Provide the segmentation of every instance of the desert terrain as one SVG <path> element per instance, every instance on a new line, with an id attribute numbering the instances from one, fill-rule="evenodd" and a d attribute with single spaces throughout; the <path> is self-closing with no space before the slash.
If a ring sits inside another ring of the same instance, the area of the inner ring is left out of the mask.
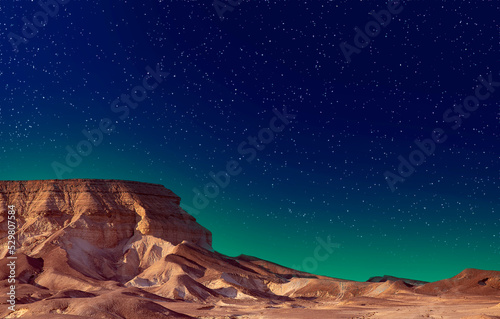
<path id="1" fill-rule="evenodd" d="M 82 180 L 0 181 L 0 318 L 138 318 L 418 318 L 446 318 L 483 319 L 500 318 L 500 271 L 467 269 L 451 278 L 429 283 L 390 277 L 375 277 L 368 282 L 358 282 L 309 274 L 250 256 L 228 257 L 213 250 L 211 233 L 180 207 L 180 198 L 162 185 L 126 181 L 86 179 Z M 16 251 L 12 255 L 9 246 L 8 229 L 9 210 L 15 211 L 17 227 L 15 231 Z M 11 267 L 15 256 L 15 284 L 11 283 Z M 14 302 L 7 301 L 14 284 Z"/>

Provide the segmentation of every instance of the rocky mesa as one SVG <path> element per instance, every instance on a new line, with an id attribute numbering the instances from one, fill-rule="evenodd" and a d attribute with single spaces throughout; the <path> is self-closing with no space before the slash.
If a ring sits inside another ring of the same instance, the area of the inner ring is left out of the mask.
<path id="1" fill-rule="evenodd" d="M 196 222 L 194 218 L 179 207 L 180 198 L 161 185 L 124 181 L 102 180 L 51 180 L 49 181 L 14 181 L 0 182 L 0 236 L 2 240 L 1 258 L 7 255 L 5 239 L 7 231 L 6 214 L 8 205 L 16 205 L 18 229 L 17 238 L 19 243 L 18 252 L 34 257 L 44 256 L 56 248 L 60 249 L 66 253 L 69 264 L 78 271 L 95 279 L 127 281 L 162 257 L 168 255 L 177 244 L 187 241 L 211 250 L 211 233 Z"/>

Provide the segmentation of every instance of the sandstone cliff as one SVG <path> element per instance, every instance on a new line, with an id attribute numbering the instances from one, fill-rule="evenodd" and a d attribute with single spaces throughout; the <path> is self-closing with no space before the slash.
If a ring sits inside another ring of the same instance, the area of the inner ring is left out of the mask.
<path id="1" fill-rule="evenodd" d="M 196 222 L 194 218 L 179 207 L 180 198 L 171 191 L 160 185 L 127 181 L 107 180 L 49 180 L 45 181 L 0 181 L 0 235 L 2 247 L 0 251 L 0 259 L 6 255 L 7 215 L 7 205 L 16 205 L 18 228 L 17 238 L 20 245 L 17 251 L 33 257 L 40 257 L 58 247 L 67 253 L 68 263 L 78 271 L 93 278 L 100 279 L 128 280 L 164 256 L 168 255 L 173 248 L 185 240 L 211 250 L 211 233 Z"/>

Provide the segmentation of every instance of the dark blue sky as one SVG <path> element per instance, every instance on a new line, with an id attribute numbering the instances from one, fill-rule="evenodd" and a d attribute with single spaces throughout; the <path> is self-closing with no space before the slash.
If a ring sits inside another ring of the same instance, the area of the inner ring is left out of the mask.
<path id="1" fill-rule="evenodd" d="M 355 48 L 356 27 L 366 31 L 365 26 L 376 20 L 371 11 L 389 10 L 383 1 L 245 1 L 224 12 L 222 22 L 211 1 L 101 2 L 75 0 L 47 6 L 48 16 L 36 2 L 22 1 L 1 5 L 0 81 L 3 91 L 0 103 L 0 178 L 4 180 L 70 178 L 101 178 L 128 179 L 162 184 L 182 197 L 183 205 L 214 233 L 214 248 L 229 255 L 249 254 L 289 266 L 308 266 L 306 270 L 335 277 L 364 280 L 370 276 L 387 274 L 431 281 L 449 277 L 468 267 L 499 269 L 499 119 L 500 77 L 498 4 L 493 1 L 408 1 L 395 4 L 391 19 L 364 48 Z M 398 176 L 399 156 L 410 162 L 410 153 L 419 150 L 413 140 L 429 139 L 437 127 L 448 137 L 436 147 L 404 182 L 397 182 L 393 193 L 384 176 L 388 171 Z M 209 172 L 224 174 L 228 161 L 237 161 L 239 170 L 219 193 L 196 207 L 195 188 L 201 191 L 212 179 Z M 83 131 L 95 130 L 102 119 L 109 119 L 114 129 L 89 150 Z M 328 240 L 338 245 L 327 260 L 311 262 L 319 239 Z M 270 120 L 285 109 L 296 117 L 269 138 Z M 122 99 L 111 108 L 113 101 L 141 86 L 145 77 L 148 85 L 158 84 L 143 101 L 139 90 L 132 93 L 139 101 Z M 80 143 L 81 159 L 73 158 L 72 167 L 66 161 L 68 147 L 76 151 Z M 347 62 L 340 45 L 345 42 L 357 50 Z M 170 73 L 157 81 L 146 68 Z M 475 87 L 482 84 L 479 94 L 488 96 L 474 105 Z M 248 138 L 260 135 L 268 140 L 253 146 Z M 467 97 L 472 104 L 454 109 L 454 104 L 462 104 Z M 33 20 L 39 27 L 22 27 Z"/>

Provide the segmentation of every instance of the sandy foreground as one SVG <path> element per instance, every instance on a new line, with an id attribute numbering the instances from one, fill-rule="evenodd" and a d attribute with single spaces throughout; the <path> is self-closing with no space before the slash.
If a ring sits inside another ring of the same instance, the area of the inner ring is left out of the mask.
<path id="1" fill-rule="evenodd" d="M 172 310 L 198 318 L 209 319 L 214 318 L 236 318 L 240 319 L 249 318 L 301 318 L 312 319 L 323 318 L 356 319 L 377 318 L 394 319 L 433 318 L 446 319 L 450 318 L 471 319 L 500 319 L 500 297 L 434 297 L 401 295 L 388 299 L 367 298 L 363 297 L 341 302 L 329 301 L 318 301 L 270 302 L 262 302 L 242 301 L 229 303 L 221 301 L 213 305 L 180 302 L 180 303 L 168 303 L 161 304 Z"/>

